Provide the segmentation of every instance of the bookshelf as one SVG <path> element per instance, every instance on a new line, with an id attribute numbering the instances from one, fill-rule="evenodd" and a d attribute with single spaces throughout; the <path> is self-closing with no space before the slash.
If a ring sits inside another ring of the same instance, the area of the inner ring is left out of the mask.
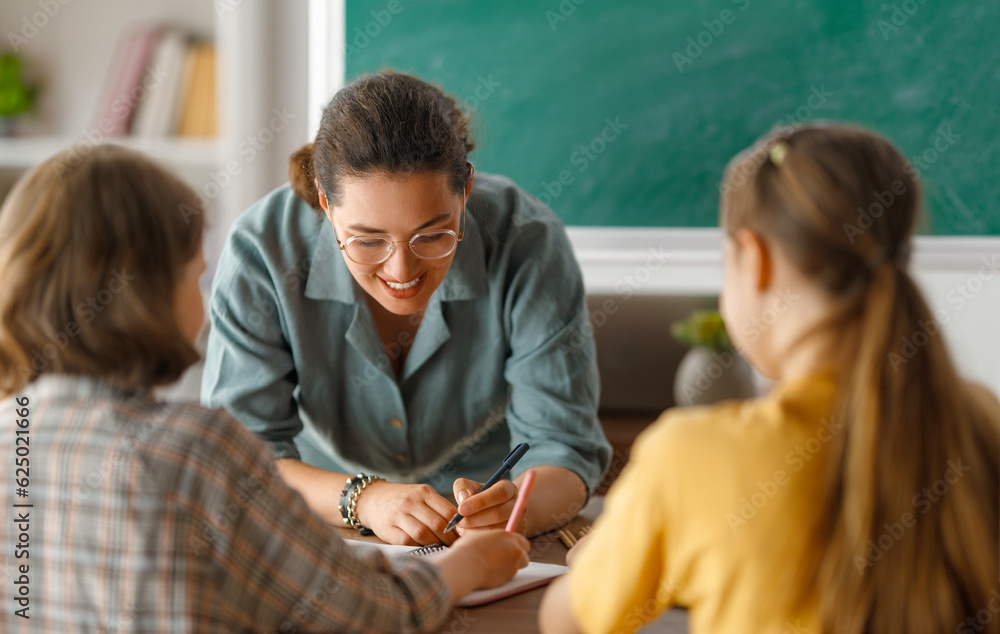
<path id="1" fill-rule="evenodd" d="M 134 148 L 162 162 L 205 196 L 210 207 L 204 246 L 209 269 L 202 282 L 206 292 L 228 230 L 235 217 L 266 193 L 287 181 L 287 157 L 307 140 L 307 124 L 313 109 L 309 91 L 309 35 L 316 30 L 309 17 L 321 9 L 331 10 L 315 0 L 142 0 L 89 0 L 80 3 L 63 0 L 5 0 L 0 3 L 0 33 L 4 34 L 3 50 L 11 48 L 10 34 L 17 36 L 18 52 L 24 56 L 28 78 L 42 83 L 36 114 L 19 122 L 17 136 L 0 139 L 0 201 L 23 172 L 70 145 L 84 141 L 100 119 L 99 102 L 105 94 L 107 78 L 123 33 L 138 24 L 157 23 L 177 28 L 198 39 L 215 42 L 216 137 L 212 138 L 118 136 L 101 139 Z M 197 398 L 200 368 L 196 366 L 176 385 L 162 393 L 169 398 Z M 344 12 L 339 0 L 330 3 L 336 13 Z"/>
<path id="2" fill-rule="evenodd" d="M 15 138 L 0 138 L 0 198 L 22 172 L 68 146 L 94 137 L 115 56 L 121 56 L 122 34 L 141 24 L 163 24 L 200 40 L 214 42 L 216 54 L 215 82 L 217 134 L 214 138 L 158 136 L 151 138 L 101 135 L 101 142 L 117 143 L 142 151 L 170 167 L 198 191 L 213 191 L 220 173 L 237 161 L 238 174 L 228 174 L 224 191 L 210 199 L 210 235 L 206 236 L 206 250 L 211 261 L 217 254 L 228 227 L 239 213 L 263 195 L 286 180 L 286 157 L 306 139 L 309 0 L 275 3 L 268 0 L 89 0 L 84 3 L 62 1 L 6 0 L 0 4 L 0 26 L 5 34 L 5 50 L 15 41 L 25 60 L 28 77 L 42 84 L 37 112 L 21 120 Z M 287 114 L 279 130 L 270 124 L 275 108 Z M 245 149 L 249 142 L 259 149 L 250 160 Z"/>
<path id="3" fill-rule="evenodd" d="M 139 139 L 131 137 L 112 137 L 107 141 L 130 147 L 171 164 L 176 167 L 209 170 L 216 166 L 219 155 L 219 142 L 215 139 L 186 139 L 169 137 L 154 139 Z M 46 136 L 18 137 L 0 140 L 0 168 L 12 170 L 26 170 L 58 152 L 79 139 L 70 135 L 48 135 Z"/>
<path id="4" fill-rule="evenodd" d="M 0 139 L 0 168 L 3 184 L 9 187 L 21 173 L 70 145 L 93 139 L 125 145 L 148 154 L 173 169 L 193 186 L 198 187 L 201 176 L 216 167 L 221 160 L 220 138 L 104 136 L 95 126 L 100 114 L 100 101 L 105 97 L 109 75 L 122 53 L 118 48 L 124 34 L 138 24 L 169 24 L 199 39 L 217 41 L 217 17 L 211 3 L 200 0 L 148 0 L 139 4 L 123 0 L 90 0 L 86 3 L 42 3 L 32 0 L 8 0 L 0 5 L 0 22 L 5 33 L 5 49 L 14 48 L 24 57 L 27 77 L 41 86 L 36 112 L 18 122 L 16 137 Z"/>

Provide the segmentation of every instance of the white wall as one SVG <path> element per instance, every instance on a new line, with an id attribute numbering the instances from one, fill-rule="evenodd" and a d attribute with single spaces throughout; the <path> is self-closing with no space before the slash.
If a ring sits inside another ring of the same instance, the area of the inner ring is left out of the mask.
<path id="1" fill-rule="evenodd" d="M 306 142 L 309 107 L 307 92 L 308 40 L 307 0 L 299 0 L 277 3 L 266 0 L 240 0 L 237 7 L 220 15 L 217 21 L 217 38 L 219 46 L 220 111 L 226 114 L 220 121 L 221 164 L 233 179 L 222 191 L 223 223 L 227 227 L 236 216 L 270 190 L 287 182 L 287 163 L 290 153 Z"/>
<path id="2" fill-rule="evenodd" d="M 1000 391 L 1000 238 L 917 237 L 911 269 L 930 306 L 940 317 L 944 334 L 958 369 L 966 376 L 987 385 L 997 395 Z M 630 296 L 717 296 L 722 288 L 721 235 L 718 229 L 662 229 L 578 228 L 568 230 L 583 271 L 588 294 L 622 298 Z M 663 371 L 658 358 L 635 360 L 649 366 L 650 371 Z"/>
<path id="3" fill-rule="evenodd" d="M 1000 333 L 997 328 L 1000 323 L 1000 248 L 996 248 L 981 262 L 956 271 L 930 271 L 917 273 L 918 281 L 934 311 L 943 310 L 948 320 L 944 326 L 944 334 L 950 346 L 955 364 L 961 373 L 986 385 L 996 394 L 1000 394 Z M 990 261 L 992 268 L 984 263 Z"/>

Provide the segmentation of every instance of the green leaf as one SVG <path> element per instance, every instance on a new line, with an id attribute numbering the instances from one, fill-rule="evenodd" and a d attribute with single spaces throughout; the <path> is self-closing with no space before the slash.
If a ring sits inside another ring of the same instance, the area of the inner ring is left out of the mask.
<path id="1" fill-rule="evenodd" d="M 718 352 L 730 351 L 733 347 L 722 318 L 717 310 L 699 310 L 693 312 L 686 320 L 675 322 L 671 325 L 671 334 L 675 339 L 684 344 L 694 347 L 706 347 Z"/>

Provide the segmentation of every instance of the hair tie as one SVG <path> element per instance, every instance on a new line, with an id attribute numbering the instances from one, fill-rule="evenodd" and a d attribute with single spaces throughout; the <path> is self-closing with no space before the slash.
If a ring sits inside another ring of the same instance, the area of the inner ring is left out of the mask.
<path id="1" fill-rule="evenodd" d="M 903 245 L 894 251 L 889 249 L 877 251 L 868 261 L 866 265 L 870 275 L 874 276 L 883 265 L 889 264 L 901 271 L 905 271 L 910 255 L 910 249 L 909 245 Z"/>
<path id="2" fill-rule="evenodd" d="M 776 167 L 780 167 L 790 147 L 783 141 L 779 141 L 770 148 L 769 152 L 770 160 Z"/>
<path id="3" fill-rule="evenodd" d="M 889 262 L 888 254 L 884 251 L 877 251 L 868 261 L 866 266 L 870 276 L 874 276 L 884 264 Z"/>

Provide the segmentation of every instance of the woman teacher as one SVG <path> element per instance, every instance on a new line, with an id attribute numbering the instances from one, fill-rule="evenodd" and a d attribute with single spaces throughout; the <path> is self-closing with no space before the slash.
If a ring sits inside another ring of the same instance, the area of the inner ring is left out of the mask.
<path id="1" fill-rule="evenodd" d="M 202 390 L 205 405 L 222 406 L 273 446 L 282 476 L 330 523 L 369 529 L 388 543 L 452 543 L 456 534 L 442 532 L 457 508 L 440 493 L 453 492 L 465 517 L 458 530 L 504 525 L 513 506 L 521 473 L 532 467 L 538 475 L 524 523 L 529 537 L 567 522 L 585 502 L 608 466 L 611 451 L 597 421 L 598 377 L 581 275 L 562 224 L 550 210 L 506 178 L 476 174 L 466 155 L 473 148 L 466 115 L 437 88 L 411 76 L 388 71 L 347 84 L 327 105 L 315 140 L 290 158 L 291 183 L 266 195 L 233 224 L 219 263 L 210 304 L 211 325 Z M 473 496 L 515 444 L 532 446 L 505 482 Z"/>

